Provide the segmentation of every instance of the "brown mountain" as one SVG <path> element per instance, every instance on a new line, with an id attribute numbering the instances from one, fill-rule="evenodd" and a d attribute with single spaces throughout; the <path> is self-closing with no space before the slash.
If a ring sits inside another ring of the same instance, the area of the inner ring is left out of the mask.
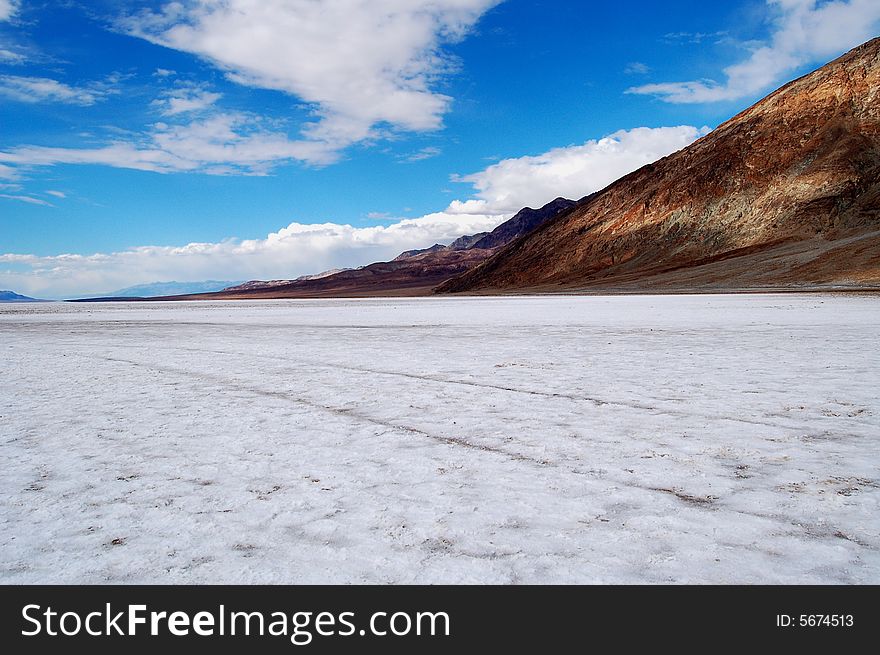
<path id="1" fill-rule="evenodd" d="M 435 244 L 428 248 L 405 251 L 397 256 L 391 261 L 398 261 L 412 258 L 424 254 L 446 250 L 448 247 L 441 244 Z"/>
<path id="2" fill-rule="evenodd" d="M 558 198 L 539 209 L 525 208 L 491 232 L 460 237 L 448 246 L 437 244 L 427 249 L 406 251 L 391 261 L 374 263 L 358 269 L 350 269 L 318 276 L 307 276 L 294 280 L 252 281 L 214 293 L 170 297 L 174 299 L 231 299 L 394 296 L 429 295 L 437 285 L 472 268 L 492 256 L 497 250 L 525 232 L 575 205 L 574 201 Z"/>
<path id="3" fill-rule="evenodd" d="M 452 250 L 459 250 L 472 248 L 481 239 L 489 234 L 488 232 L 483 232 L 471 235 L 465 235 L 458 238 L 447 247 Z"/>
<path id="4" fill-rule="evenodd" d="M 784 86 L 690 146 L 626 176 L 504 248 L 477 267 L 440 286 L 439 292 L 483 292 L 617 289 L 626 290 L 725 289 L 772 287 L 880 287 L 880 39 L 874 39 L 814 72 Z"/>

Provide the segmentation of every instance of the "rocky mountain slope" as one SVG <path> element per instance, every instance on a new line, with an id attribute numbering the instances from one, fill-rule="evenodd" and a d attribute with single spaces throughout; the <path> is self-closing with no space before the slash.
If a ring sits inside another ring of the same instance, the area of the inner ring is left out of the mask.
<path id="1" fill-rule="evenodd" d="M 477 267 L 442 285 L 439 292 L 493 292 L 609 289 L 638 290 L 835 287 L 880 287 L 880 39 L 874 39 L 810 74 L 789 83 L 685 149 L 631 173 L 504 248 Z"/>

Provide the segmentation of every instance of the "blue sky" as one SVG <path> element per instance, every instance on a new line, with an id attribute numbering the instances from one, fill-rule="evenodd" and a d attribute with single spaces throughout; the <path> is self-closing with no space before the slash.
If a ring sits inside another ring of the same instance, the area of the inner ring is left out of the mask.
<path id="1" fill-rule="evenodd" d="M 191 0 L 181 2 L 0 0 L 0 287 L 51 298 L 101 292 L 140 283 L 173 280 L 285 278 L 342 266 L 355 266 L 496 225 L 523 205 L 540 205 L 558 195 L 580 198 L 647 162 L 679 149 L 783 83 L 878 34 L 880 4 L 875 0 L 752 0 L 740 2 L 556 2 L 528 0 Z"/>

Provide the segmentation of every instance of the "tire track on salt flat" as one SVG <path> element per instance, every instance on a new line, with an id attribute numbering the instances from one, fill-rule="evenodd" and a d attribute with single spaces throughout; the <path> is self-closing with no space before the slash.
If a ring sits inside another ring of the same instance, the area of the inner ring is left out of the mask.
<path id="1" fill-rule="evenodd" d="M 294 396 L 283 392 L 260 389 L 222 376 L 145 363 L 127 359 L 107 356 L 80 355 L 84 357 L 119 363 L 123 363 L 165 374 L 212 382 L 242 392 L 290 402 L 383 428 L 401 431 L 433 440 L 444 444 L 458 446 L 504 456 L 511 460 L 531 463 L 540 466 L 557 466 L 552 462 L 532 457 L 521 453 L 513 452 L 498 447 L 470 442 L 463 438 L 437 435 L 409 426 L 383 421 L 348 408 L 339 408 L 322 404 L 300 396 Z"/>
<path id="2" fill-rule="evenodd" d="M 431 440 L 446 445 L 461 447 L 503 457 L 508 460 L 527 463 L 543 468 L 551 468 L 579 476 L 585 474 L 562 461 L 557 462 L 533 457 L 494 446 L 473 443 L 462 438 L 437 435 L 409 426 L 386 422 L 346 408 L 337 408 L 281 392 L 256 388 L 231 379 L 208 373 L 200 373 L 172 367 L 155 365 L 117 357 L 89 355 L 79 355 L 87 358 L 125 364 L 170 375 L 211 382 L 243 392 L 293 403 L 379 427 L 402 432 Z M 737 509 L 726 507 L 716 498 L 694 496 L 681 489 L 655 487 L 626 481 L 623 476 L 610 476 L 605 479 L 615 485 L 644 492 L 653 495 L 674 496 L 689 507 L 706 511 L 718 511 L 757 516 L 798 529 L 804 528 L 789 517 L 778 515 L 753 514 Z"/>
<path id="3" fill-rule="evenodd" d="M 435 376 L 395 371 L 380 370 L 299 358 L 293 358 L 242 352 L 177 346 L 169 347 L 138 346 L 143 348 L 190 352 L 206 354 L 228 355 L 240 357 L 266 359 L 277 363 L 281 361 L 291 364 L 301 364 L 318 368 L 341 370 L 372 375 L 382 375 L 399 377 L 442 384 L 453 384 L 556 399 L 565 399 L 580 402 L 588 402 L 597 407 L 608 406 L 639 410 L 677 418 L 691 418 L 696 416 L 708 420 L 721 420 L 786 430 L 793 428 L 771 422 L 728 416 L 695 414 L 660 408 L 645 404 L 604 399 L 590 396 L 555 392 L 548 392 L 497 385 L 481 382 L 451 379 Z"/>
<path id="4" fill-rule="evenodd" d="M 218 375 L 153 364 L 117 357 L 80 354 L 81 357 L 125 364 L 165 374 L 218 384 L 242 392 L 289 402 L 382 428 L 399 431 L 435 441 L 446 445 L 462 447 L 504 457 L 512 461 L 523 462 L 544 468 L 549 467 L 578 476 L 584 475 L 583 471 L 566 464 L 564 459 L 557 462 L 545 459 L 541 459 L 495 446 L 473 443 L 463 438 L 437 435 L 409 426 L 383 421 L 350 409 L 333 407 L 298 396 L 294 396 L 283 392 L 261 389 Z M 610 481 L 623 487 L 650 493 L 669 492 L 665 489 L 658 489 L 628 482 L 622 477 L 610 477 Z M 705 509 L 717 509 L 708 505 Z"/>
<path id="5" fill-rule="evenodd" d="M 564 399 L 580 402 L 588 402 L 597 407 L 607 406 L 638 410 L 676 418 L 692 418 L 697 417 L 710 421 L 725 421 L 772 428 L 782 430 L 796 429 L 796 427 L 777 424 L 773 422 L 732 416 L 697 414 L 659 408 L 655 406 L 641 403 L 605 399 L 591 396 L 554 392 L 548 392 L 510 387 L 482 382 L 450 379 L 441 377 L 396 371 L 381 370 L 299 358 L 295 359 L 257 353 L 197 348 L 178 346 L 144 346 L 130 345 L 126 347 L 154 350 L 179 351 L 264 359 L 278 363 L 279 360 L 293 364 L 299 364 L 332 370 L 340 370 L 367 374 L 399 377 L 442 384 L 460 385 L 556 399 Z M 125 322 L 128 327 L 143 327 L 142 322 Z M 229 326 L 221 323 L 211 323 L 212 326 Z M 195 327 L 206 323 L 193 323 Z M 346 328 L 353 326 L 332 326 Z M 147 324 L 153 326 L 152 322 Z"/>
<path id="6" fill-rule="evenodd" d="M 299 364 L 319 368 L 377 375 L 399 377 L 442 384 L 461 385 L 549 398 L 557 398 L 589 402 L 597 406 L 607 405 L 655 412 L 679 417 L 692 416 L 683 412 L 675 412 L 667 410 L 659 410 L 651 405 L 603 399 L 589 396 L 554 392 L 548 392 L 504 386 L 481 382 L 451 379 L 435 376 L 395 371 L 383 370 L 298 358 L 281 357 L 256 353 L 175 346 L 126 346 L 131 347 L 147 348 L 152 350 L 180 351 L 206 354 L 227 355 L 239 357 L 266 359 L 276 363 L 280 361 L 290 364 Z M 297 369 L 287 369 L 292 372 Z"/>

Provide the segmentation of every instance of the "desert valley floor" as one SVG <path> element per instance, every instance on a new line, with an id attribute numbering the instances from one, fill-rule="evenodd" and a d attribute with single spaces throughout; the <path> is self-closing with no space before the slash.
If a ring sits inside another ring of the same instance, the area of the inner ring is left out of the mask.
<path id="1" fill-rule="evenodd" d="M 0 583 L 257 583 L 612 583 L 880 583 L 880 301 L 878 296 L 778 295 L 455 298 L 135 304 L 0 304 Z"/>

